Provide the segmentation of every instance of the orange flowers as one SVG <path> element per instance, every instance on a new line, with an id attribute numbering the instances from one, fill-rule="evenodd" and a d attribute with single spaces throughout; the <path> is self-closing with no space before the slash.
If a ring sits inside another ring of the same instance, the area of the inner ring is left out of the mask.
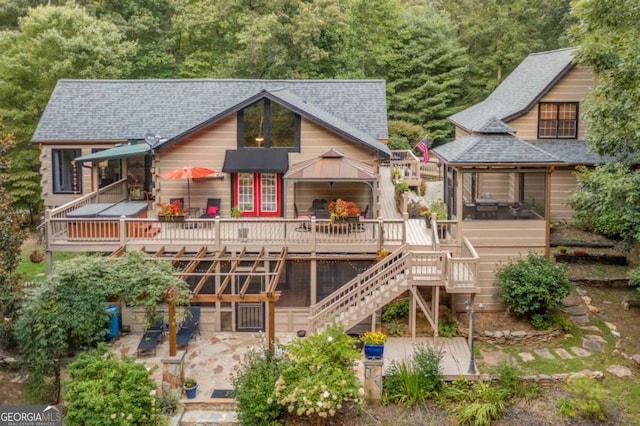
<path id="1" fill-rule="evenodd" d="M 346 218 L 350 216 L 360 216 L 360 210 L 355 202 L 347 201 L 340 198 L 338 200 L 332 201 L 328 204 L 328 209 L 333 217 L 338 218 Z"/>

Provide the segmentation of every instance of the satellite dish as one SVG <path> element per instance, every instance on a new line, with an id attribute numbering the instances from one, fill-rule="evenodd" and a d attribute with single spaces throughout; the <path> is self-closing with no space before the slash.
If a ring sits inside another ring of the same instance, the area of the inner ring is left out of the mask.
<path id="1" fill-rule="evenodd" d="M 146 133 L 144 137 L 145 142 L 150 146 L 153 147 L 159 142 L 160 139 L 161 138 L 153 133 Z"/>

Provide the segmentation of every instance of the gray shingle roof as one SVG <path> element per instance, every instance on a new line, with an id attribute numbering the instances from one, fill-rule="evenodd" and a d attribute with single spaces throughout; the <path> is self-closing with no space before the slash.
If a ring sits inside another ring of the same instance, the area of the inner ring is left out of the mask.
<path id="1" fill-rule="evenodd" d="M 364 138 L 363 134 L 376 139 L 388 139 L 385 83 L 381 80 L 238 80 L 186 79 L 182 80 L 60 80 L 54 90 L 32 138 L 33 142 L 48 141 L 126 140 L 139 139 L 150 132 L 167 139 L 180 135 L 264 90 L 286 89 L 308 105 L 307 111 L 331 125 L 343 125 L 342 131 L 357 133 L 356 138 Z"/>
<path id="2" fill-rule="evenodd" d="M 467 163 L 471 164 L 486 163 L 515 163 L 549 163 L 556 164 L 562 162 L 557 157 L 528 142 L 522 140 L 510 134 L 481 134 L 476 133 L 431 149 L 435 154 L 449 164 L 458 164 Z"/>
<path id="3" fill-rule="evenodd" d="M 505 123 L 496 117 L 492 116 L 481 126 L 475 131 L 476 133 L 491 134 L 499 134 L 512 133 L 516 130 Z"/>
<path id="4" fill-rule="evenodd" d="M 589 149 L 586 141 L 582 140 L 557 140 L 542 140 L 528 141 L 533 145 L 553 155 L 565 163 L 570 164 L 575 164 L 594 165 L 617 161 L 614 157 L 607 155 L 601 156 L 593 152 Z"/>
<path id="5" fill-rule="evenodd" d="M 546 52 L 535 53 L 528 55 L 495 90 L 483 101 L 451 116 L 449 120 L 458 126 L 471 132 L 479 129 L 490 118 L 494 116 L 504 121 L 508 121 L 527 112 L 572 66 L 572 59 L 575 48 L 567 48 Z"/>

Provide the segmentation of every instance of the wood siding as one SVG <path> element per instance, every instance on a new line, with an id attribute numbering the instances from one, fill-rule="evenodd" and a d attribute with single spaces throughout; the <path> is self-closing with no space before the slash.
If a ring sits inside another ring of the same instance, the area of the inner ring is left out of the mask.
<path id="1" fill-rule="evenodd" d="M 545 231 L 546 221 L 530 220 L 531 221 L 521 220 L 519 221 L 463 221 L 459 224 L 462 235 L 468 238 L 479 255 L 478 270 L 478 286 L 480 290 L 475 299 L 475 303 L 484 303 L 487 311 L 497 311 L 505 309 L 493 296 L 496 292 L 495 281 L 495 273 L 497 268 L 520 255 L 526 256 L 530 251 L 544 253 L 546 245 Z M 456 298 L 456 310 L 461 311 L 465 310 L 464 297 Z"/>
<path id="2" fill-rule="evenodd" d="M 576 188 L 577 180 L 575 174 L 575 169 L 571 168 L 572 169 L 556 169 L 551 175 L 551 217 L 555 219 L 562 219 L 571 221 L 573 217 L 573 211 L 567 203 L 567 196 Z"/>
<path id="3" fill-rule="evenodd" d="M 45 208 L 51 208 L 60 206 L 73 200 L 84 194 L 87 194 L 97 190 L 97 171 L 78 164 L 77 167 L 82 167 L 82 192 L 77 194 L 57 194 L 53 192 L 53 174 L 52 151 L 56 149 L 77 149 L 81 150 L 81 155 L 88 155 L 98 148 L 100 150 L 112 148 L 115 143 L 104 143 L 100 144 L 92 143 L 84 143 L 80 144 L 72 142 L 67 143 L 51 144 L 42 144 L 40 150 L 40 168 L 42 195 Z"/>
<path id="4" fill-rule="evenodd" d="M 594 85 L 594 78 L 590 68 L 582 66 L 577 66 L 568 72 L 539 102 L 579 102 L 579 113 L 581 112 L 582 104 L 588 92 Z M 532 109 L 522 116 L 508 122 L 509 126 L 513 127 L 517 131 L 516 136 L 525 140 L 534 140 L 538 139 L 538 105 L 536 104 Z M 579 118 L 578 127 L 578 139 L 583 139 L 586 131 L 586 122 Z"/>

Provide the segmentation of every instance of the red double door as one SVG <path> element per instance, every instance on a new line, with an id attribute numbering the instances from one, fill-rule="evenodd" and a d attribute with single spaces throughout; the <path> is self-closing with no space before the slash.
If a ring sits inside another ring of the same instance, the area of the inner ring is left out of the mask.
<path id="1" fill-rule="evenodd" d="M 235 180 L 234 205 L 239 207 L 243 211 L 242 216 L 266 217 L 277 217 L 281 216 L 281 181 L 279 173 L 238 173 Z"/>

